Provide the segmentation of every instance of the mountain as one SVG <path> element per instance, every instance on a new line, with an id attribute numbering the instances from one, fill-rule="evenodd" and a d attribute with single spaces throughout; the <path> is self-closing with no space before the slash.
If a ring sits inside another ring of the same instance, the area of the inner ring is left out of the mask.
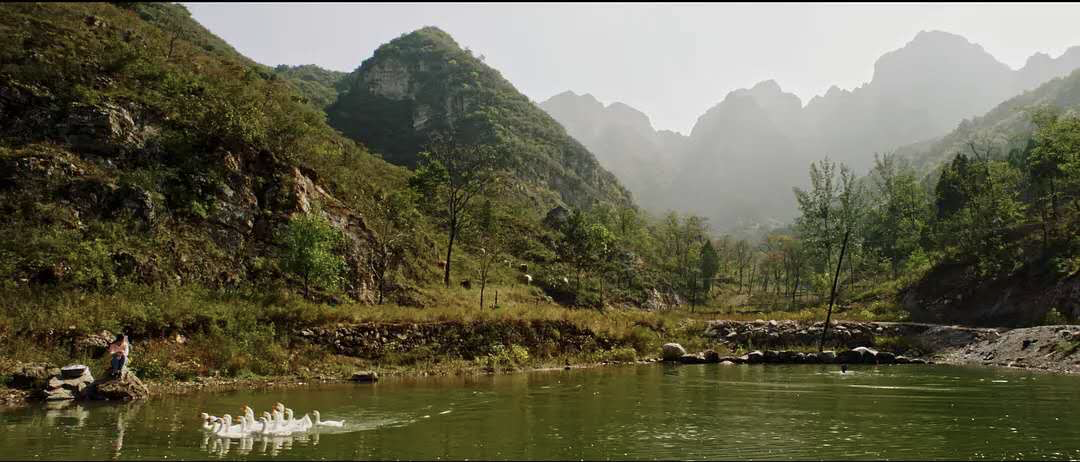
<path id="1" fill-rule="evenodd" d="M 748 89 L 735 90 L 700 117 L 685 141 L 663 148 L 665 155 L 643 155 L 614 143 L 596 142 L 597 127 L 606 127 L 605 138 L 631 140 L 640 137 L 641 127 L 609 123 L 610 115 L 598 109 L 599 103 L 541 105 L 593 151 L 635 191 L 637 200 L 653 212 L 673 209 L 708 216 L 716 230 L 790 221 L 796 211 L 790 187 L 805 185 L 809 163 L 825 157 L 846 164 L 861 175 L 873 165 L 873 155 L 917 142 L 928 143 L 954 129 L 961 120 L 983 114 L 1007 99 L 1080 67 L 1080 47 L 1072 47 L 1056 59 L 1040 53 L 1031 57 L 1023 68 L 1014 71 L 981 48 L 958 35 L 937 31 L 923 31 L 904 46 L 880 57 L 875 63 L 872 80 L 850 91 L 835 87 L 803 104 L 796 95 L 784 92 L 778 82 L 769 79 Z M 640 169 L 663 172 L 668 188 L 650 189 L 640 187 L 634 165 L 645 165 Z M 642 158 L 658 160 L 661 165 L 642 164 Z"/>
<path id="2" fill-rule="evenodd" d="M 461 47 L 446 32 L 434 27 L 425 27 L 382 45 L 347 78 L 348 87 L 327 110 L 329 123 L 346 135 L 381 153 L 387 161 L 406 166 L 416 165 L 418 154 L 432 133 L 451 129 L 468 139 L 494 142 L 507 157 L 515 177 L 528 195 L 546 206 L 565 204 L 580 208 L 598 202 L 631 204 L 630 195 L 613 175 L 600 166 L 595 157 L 559 124 L 518 91 L 495 70 Z"/>
<path id="3" fill-rule="evenodd" d="M 287 287 L 298 282 L 274 263 L 280 245 L 275 236 L 293 215 L 313 212 L 323 216 L 346 237 L 339 247 L 346 264 L 342 287 L 353 299 L 370 300 L 374 283 L 366 260 L 373 234 L 359 199 L 376 190 L 406 188 L 407 171 L 369 154 L 326 124 L 324 116 L 304 101 L 287 79 L 243 56 L 197 23 L 183 5 L 162 3 L 93 4 L 21 3 L 0 6 L 0 144 L 0 288 L 29 287 L 107 292 L 127 287 L 218 289 L 260 285 Z"/>
<path id="4" fill-rule="evenodd" d="M 314 65 L 302 65 L 296 66 L 280 65 L 273 68 L 274 74 L 288 81 L 298 93 L 302 96 L 316 109 L 323 111 L 337 99 L 338 94 L 348 86 L 345 78 L 348 74 L 344 72 L 328 70 Z"/>
<path id="5" fill-rule="evenodd" d="M 675 164 L 675 155 L 684 148 L 686 137 L 676 132 L 655 130 L 645 113 L 617 101 L 606 106 L 590 94 L 579 95 L 568 91 L 554 96 L 538 105 L 567 129 L 568 133 L 595 154 L 601 166 L 610 171 L 629 189 L 638 203 L 651 210 L 662 205 L 656 201 L 672 179 L 671 167 Z"/>

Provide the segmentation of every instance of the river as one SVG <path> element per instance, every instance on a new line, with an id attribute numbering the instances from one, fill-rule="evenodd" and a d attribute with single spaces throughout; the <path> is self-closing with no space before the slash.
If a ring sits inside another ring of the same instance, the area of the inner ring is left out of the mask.
<path id="1" fill-rule="evenodd" d="M 846 373 L 827 365 L 707 365 L 686 366 L 648 365 L 489 376 L 385 379 L 377 384 L 340 384 L 291 389 L 199 394 L 156 398 L 148 402 L 119 405 L 82 404 L 54 410 L 41 405 L 0 412 L 0 459 L 274 459 L 981 459 L 1080 459 L 1080 377 L 1001 369 L 928 365 L 854 366 Z M 284 437 L 225 440 L 207 436 L 200 428 L 198 412 L 239 415 L 245 403 L 261 412 L 280 400 L 300 415 L 317 408 L 325 419 L 345 419 L 346 427 Z"/>

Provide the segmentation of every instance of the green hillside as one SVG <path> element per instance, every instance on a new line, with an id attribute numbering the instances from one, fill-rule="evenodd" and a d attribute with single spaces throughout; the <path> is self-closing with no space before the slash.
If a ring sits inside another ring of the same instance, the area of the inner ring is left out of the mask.
<path id="1" fill-rule="evenodd" d="M 518 91 L 495 70 L 467 50 L 463 50 L 449 35 L 435 27 L 426 27 L 398 38 L 382 46 L 347 79 L 350 86 L 327 111 L 331 125 L 376 151 L 393 163 L 409 166 L 417 164 L 417 154 L 433 132 L 452 128 L 473 140 L 494 143 L 509 162 L 525 193 L 550 207 L 562 203 L 577 207 L 589 206 L 597 202 L 625 205 L 630 203 L 630 196 L 612 174 L 602 168 L 591 153 L 567 134 L 564 128 Z"/>

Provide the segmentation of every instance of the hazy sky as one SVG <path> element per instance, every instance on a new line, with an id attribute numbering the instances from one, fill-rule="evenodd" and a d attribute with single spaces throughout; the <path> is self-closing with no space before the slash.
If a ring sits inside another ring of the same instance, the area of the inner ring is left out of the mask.
<path id="1" fill-rule="evenodd" d="M 874 61 L 884 53 L 902 47 L 921 30 L 942 30 L 965 36 L 1014 69 L 1023 65 L 1028 56 L 1040 51 L 1057 58 L 1067 47 L 1080 44 L 1080 4 L 523 4 L 285 4 L 195 3 L 186 5 L 197 20 L 252 59 L 265 64 L 313 64 L 340 71 L 352 71 L 380 45 L 402 34 L 430 24 L 441 28 L 497 69 L 525 95 L 538 102 L 566 90 L 592 94 L 605 103 L 621 101 L 647 113 L 656 128 L 689 132 L 697 118 L 731 91 L 771 78 L 806 102 L 815 95 L 823 94 L 832 84 L 848 90 L 871 80 Z"/>

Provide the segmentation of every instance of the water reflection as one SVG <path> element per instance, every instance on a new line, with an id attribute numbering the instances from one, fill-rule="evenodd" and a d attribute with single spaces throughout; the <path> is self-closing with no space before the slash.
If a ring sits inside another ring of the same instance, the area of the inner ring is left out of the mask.
<path id="1" fill-rule="evenodd" d="M 320 435 L 318 431 L 313 431 L 305 434 L 283 436 L 263 435 L 253 435 L 241 438 L 224 438 L 208 432 L 204 433 L 200 449 L 212 455 L 220 457 L 226 456 L 233 450 L 240 455 L 247 455 L 257 450 L 258 454 L 277 456 L 282 452 L 291 450 L 294 442 L 317 447 L 319 443 Z"/>

